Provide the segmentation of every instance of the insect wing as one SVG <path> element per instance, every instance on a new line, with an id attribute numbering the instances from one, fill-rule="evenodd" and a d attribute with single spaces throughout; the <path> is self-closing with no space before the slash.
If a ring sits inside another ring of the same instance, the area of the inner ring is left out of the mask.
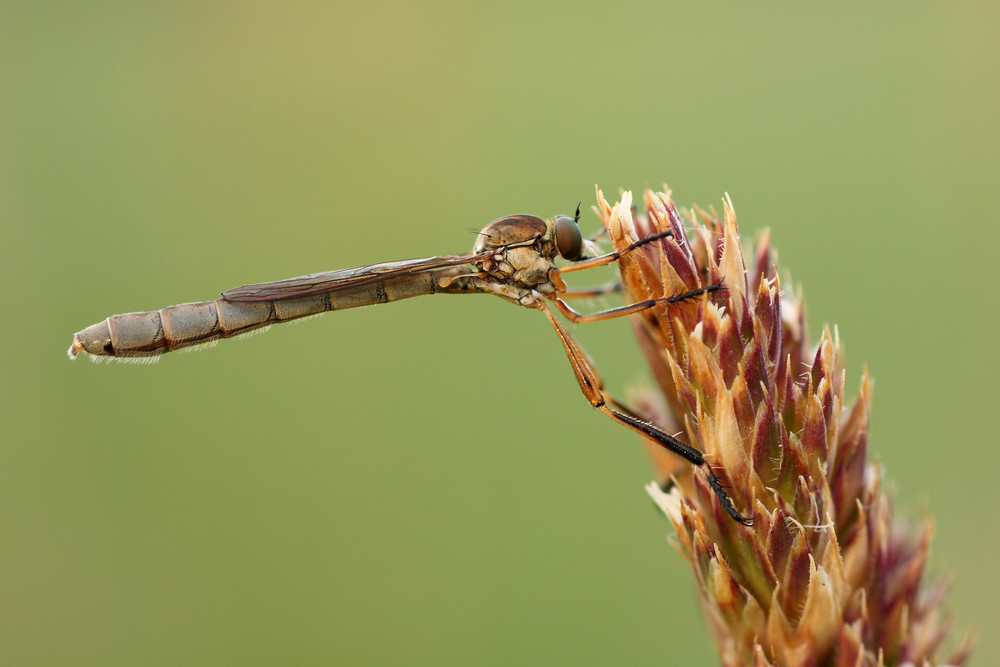
<path id="1" fill-rule="evenodd" d="M 419 273 L 430 270 L 472 263 L 484 258 L 488 254 L 449 255 L 382 263 L 347 269 L 324 272 L 276 281 L 246 285 L 225 291 L 221 294 L 226 301 L 245 302 L 274 301 L 292 299 L 342 290 L 367 285 L 392 278 Z"/>

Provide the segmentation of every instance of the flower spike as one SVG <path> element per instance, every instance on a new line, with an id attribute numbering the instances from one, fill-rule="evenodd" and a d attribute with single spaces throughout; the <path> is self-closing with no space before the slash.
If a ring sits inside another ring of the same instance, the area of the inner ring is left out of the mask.
<path id="1" fill-rule="evenodd" d="M 734 206 L 726 195 L 721 219 L 714 211 L 680 211 L 666 188 L 660 193 L 645 190 L 641 211 L 634 211 L 629 191 L 612 207 L 598 189 L 598 211 L 616 251 L 631 249 L 617 261 L 628 303 L 653 302 L 657 305 L 632 313 L 633 328 L 660 392 L 637 392 L 629 398 L 635 417 L 668 432 L 683 431 L 691 448 L 701 453 L 705 475 L 651 448 L 659 480 L 646 489 L 675 527 L 677 548 L 691 564 L 723 665 L 845 665 L 856 666 L 964 664 L 972 648 L 968 639 L 945 658 L 942 646 L 950 628 L 939 612 L 947 586 L 924 583 L 931 533 L 929 521 L 915 531 L 892 516 L 892 506 L 883 491 L 881 468 L 868 460 L 868 426 L 872 384 L 865 370 L 855 400 L 848 401 L 838 332 L 824 330 L 815 349 L 809 347 L 801 290 L 784 293 L 768 232 L 759 233 L 753 252 L 743 253 Z"/>

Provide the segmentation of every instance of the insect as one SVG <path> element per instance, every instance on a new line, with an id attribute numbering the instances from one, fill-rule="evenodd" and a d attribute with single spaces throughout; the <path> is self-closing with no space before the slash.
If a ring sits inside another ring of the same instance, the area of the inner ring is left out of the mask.
<path id="1" fill-rule="evenodd" d="M 702 453 L 641 417 L 606 392 L 591 359 L 554 313 L 555 309 L 572 322 L 590 322 L 635 314 L 661 304 L 680 308 L 700 297 L 726 288 L 722 282 L 695 288 L 674 296 L 652 299 L 590 314 L 581 314 L 566 304 L 566 299 L 598 295 L 612 290 L 604 288 L 570 290 L 562 278 L 564 274 L 609 264 L 643 246 L 672 235 L 670 229 L 652 234 L 618 251 L 591 257 L 585 255 L 586 244 L 579 227 L 580 206 L 573 217 L 561 215 L 549 221 L 527 214 L 505 216 L 491 222 L 482 230 L 471 253 L 382 263 L 239 287 L 223 292 L 220 300 L 181 304 L 154 311 L 114 315 L 77 333 L 67 354 L 75 359 L 81 351 L 96 357 L 151 360 L 168 351 L 210 343 L 278 323 L 331 311 L 395 301 L 425 294 L 488 293 L 516 304 L 541 311 L 559 336 L 580 387 L 588 401 L 607 416 L 650 439 L 703 470 L 722 507 L 736 521 L 751 526 L 754 518 L 741 515 Z M 557 256 L 569 264 L 556 267 Z"/>

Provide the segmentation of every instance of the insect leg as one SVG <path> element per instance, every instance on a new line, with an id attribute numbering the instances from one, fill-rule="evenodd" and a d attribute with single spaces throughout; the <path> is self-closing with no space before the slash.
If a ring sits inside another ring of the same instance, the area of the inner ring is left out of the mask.
<path id="1" fill-rule="evenodd" d="M 637 241 L 619 251 L 615 251 L 598 257 L 581 260 L 568 265 L 559 269 L 561 273 L 583 270 L 605 265 L 616 261 L 621 257 L 638 248 L 660 239 L 674 235 L 671 230 L 665 230 L 653 234 Z"/>
<path id="2" fill-rule="evenodd" d="M 643 311 L 663 303 L 672 304 L 685 302 L 706 294 L 724 289 L 724 285 L 720 282 L 705 287 L 699 288 L 673 296 L 656 299 L 650 299 L 623 306 L 588 314 L 582 314 L 572 308 L 560 298 L 552 299 L 556 306 L 562 314 L 570 320 L 577 323 L 600 321 L 629 315 Z"/>
<path id="3" fill-rule="evenodd" d="M 605 284 L 587 288 L 569 288 L 559 293 L 559 296 L 564 299 L 596 297 L 622 292 L 623 286 L 620 280 L 615 280 Z"/>
<path id="4" fill-rule="evenodd" d="M 615 421 L 652 440 L 661 446 L 705 470 L 708 483 L 717 496 L 722 507 L 733 519 L 745 525 L 752 525 L 754 517 L 745 517 L 738 512 L 720 479 L 714 472 L 701 451 L 668 434 L 655 425 L 637 416 L 604 392 L 602 381 L 591 360 L 587 354 L 544 302 L 540 302 L 538 308 L 543 311 L 559 337 L 584 395 L 593 406 Z"/>

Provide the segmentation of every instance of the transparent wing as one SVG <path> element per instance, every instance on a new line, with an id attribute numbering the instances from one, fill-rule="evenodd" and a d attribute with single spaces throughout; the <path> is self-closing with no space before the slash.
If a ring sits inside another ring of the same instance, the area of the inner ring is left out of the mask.
<path id="1" fill-rule="evenodd" d="M 487 257 L 490 253 L 476 254 L 469 253 L 465 255 L 448 255 L 375 264 L 348 269 L 329 271 L 276 281 L 246 285 L 225 291 L 221 294 L 226 301 L 243 302 L 286 300 L 358 287 L 401 276 L 410 275 L 436 269 L 457 266 L 476 262 Z"/>

